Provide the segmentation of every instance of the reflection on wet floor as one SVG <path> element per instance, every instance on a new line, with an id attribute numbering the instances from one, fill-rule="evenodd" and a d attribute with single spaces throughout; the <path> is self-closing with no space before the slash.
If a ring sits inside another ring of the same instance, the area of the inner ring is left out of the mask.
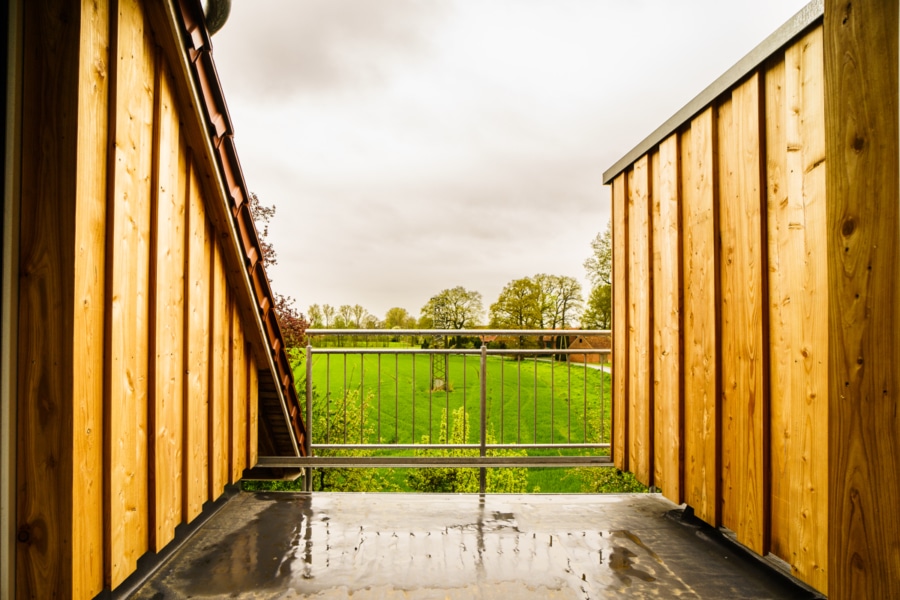
<path id="1" fill-rule="evenodd" d="M 519 598 L 796 598 L 803 592 L 758 565 L 698 536 L 697 531 L 665 516 L 676 507 L 659 496 L 473 495 L 343 494 L 240 494 L 230 502 L 136 594 L 139 599 L 232 597 L 239 598 Z"/>

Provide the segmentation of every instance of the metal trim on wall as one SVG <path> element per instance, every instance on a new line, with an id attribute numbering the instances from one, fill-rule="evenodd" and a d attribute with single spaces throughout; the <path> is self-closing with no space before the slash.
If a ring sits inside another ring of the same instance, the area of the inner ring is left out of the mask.
<path id="1" fill-rule="evenodd" d="M 745 56 L 635 147 L 603 173 L 603 183 L 608 185 L 619 174 L 697 114 L 721 95 L 757 68 L 771 56 L 804 32 L 824 16 L 824 0 L 813 0 L 788 21 Z"/>

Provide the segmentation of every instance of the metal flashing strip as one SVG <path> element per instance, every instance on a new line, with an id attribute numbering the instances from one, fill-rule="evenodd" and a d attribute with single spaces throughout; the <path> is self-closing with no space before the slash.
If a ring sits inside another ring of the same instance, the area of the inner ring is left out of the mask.
<path id="1" fill-rule="evenodd" d="M 185 0 L 167 0 L 165 4 L 169 23 L 174 29 L 170 32 L 181 57 L 179 63 L 192 95 L 191 101 L 196 117 L 205 124 L 204 149 L 212 165 L 219 165 L 214 174 L 216 188 L 225 202 L 230 238 L 235 248 L 241 253 L 243 290 L 247 297 L 256 301 L 258 310 L 253 311 L 259 336 L 270 347 L 266 354 L 267 364 L 276 384 L 275 388 L 290 435 L 291 443 L 295 456 L 301 455 L 297 429 L 303 434 L 303 427 L 295 428 L 288 402 L 289 392 L 293 387 L 292 373 L 288 371 L 291 381 L 291 386 L 283 386 L 283 369 L 278 352 L 284 352 L 283 343 L 275 344 L 266 326 L 268 312 L 274 310 L 269 302 L 268 311 L 259 297 L 251 279 L 251 271 L 261 269 L 260 263 L 247 264 L 251 254 L 245 247 L 235 222 L 235 213 L 228 201 L 235 196 L 234 191 L 226 185 L 220 153 L 222 147 L 234 149 L 232 144 L 222 144 L 222 139 L 218 138 L 218 145 L 213 138 L 216 133 L 227 138 L 231 133 L 231 125 L 211 56 L 197 48 L 209 49 L 209 41 L 202 31 L 191 30 L 186 27 L 179 6 Z M 209 94 L 217 99 L 215 112 L 206 100 L 207 96 L 197 88 L 205 84 L 210 85 Z M 202 68 L 197 66 L 197 62 L 209 63 L 206 67 L 212 67 L 213 78 Z M 193 42 L 195 48 L 188 48 L 185 42 L 185 36 Z M 299 413 L 299 398 L 295 398 L 296 409 Z M 241 175 L 239 186 L 244 186 Z M 280 329 L 276 339 L 280 342 Z M 264 289 L 271 294 L 267 284 Z M 210 112 L 208 117 L 203 111 Z"/>
<path id="2" fill-rule="evenodd" d="M 603 184 L 610 184 L 614 178 L 698 113 L 782 48 L 800 35 L 824 16 L 824 0 L 813 0 L 788 21 L 745 56 L 635 147 L 603 173 Z"/>

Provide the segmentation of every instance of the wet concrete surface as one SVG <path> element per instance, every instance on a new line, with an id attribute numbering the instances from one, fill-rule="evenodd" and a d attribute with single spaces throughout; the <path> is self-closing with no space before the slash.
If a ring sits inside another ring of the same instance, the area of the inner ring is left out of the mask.
<path id="1" fill-rule="evenodd" d="M 485 599 L 714 598 L 774 599 L 814 597 L 773 571 L 719 541 L 704 528 L 686 525 L 669 513 L 678 507 L 657 495 L 464 495 L 240 493 L 207 523 L 172 559 L 140 588 L 134 597 L 143 600 L 187 598 L 448 599 L 479 598 Z"/>

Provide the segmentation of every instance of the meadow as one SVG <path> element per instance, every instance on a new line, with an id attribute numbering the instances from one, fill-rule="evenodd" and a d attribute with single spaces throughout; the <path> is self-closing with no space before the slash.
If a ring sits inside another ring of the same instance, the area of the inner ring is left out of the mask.
<path id="1" fill-rule="evenodd" d="M 400 443 L 444 442 L 451 437 L 454 412 L 462 407 L 469 417 L 465 441 L 478 444 L 480 407 L 480 356 L 474 355 L 348 354 L 314 354 L 312 368 L 315 413 L 313 435 L 314 443 Z M 488 356 L 486 360 L 486 419 L 489 442 L 509 444 L 588 443 L 608 442 L 610 434 L 610 375 L 593 366 L 542 359 Z M 528 468 L 528 490 L 549 493 L 586 491 L 571 469 L 547 468 Z M 577 455 L 583 453 L 608 453 L 605 449 L 527 449 L 529 455 Z M 406 469 L 394 469 L 383 474 L 400 491 L 406 491 Z M 376 450 L 375 455 L 399 455 L 410 450 Z M 434 381 L 434 375 L 446 372 L 444 385 Z M 298 381 L 305 379 L 305 369 L 297 369 Z"/>

